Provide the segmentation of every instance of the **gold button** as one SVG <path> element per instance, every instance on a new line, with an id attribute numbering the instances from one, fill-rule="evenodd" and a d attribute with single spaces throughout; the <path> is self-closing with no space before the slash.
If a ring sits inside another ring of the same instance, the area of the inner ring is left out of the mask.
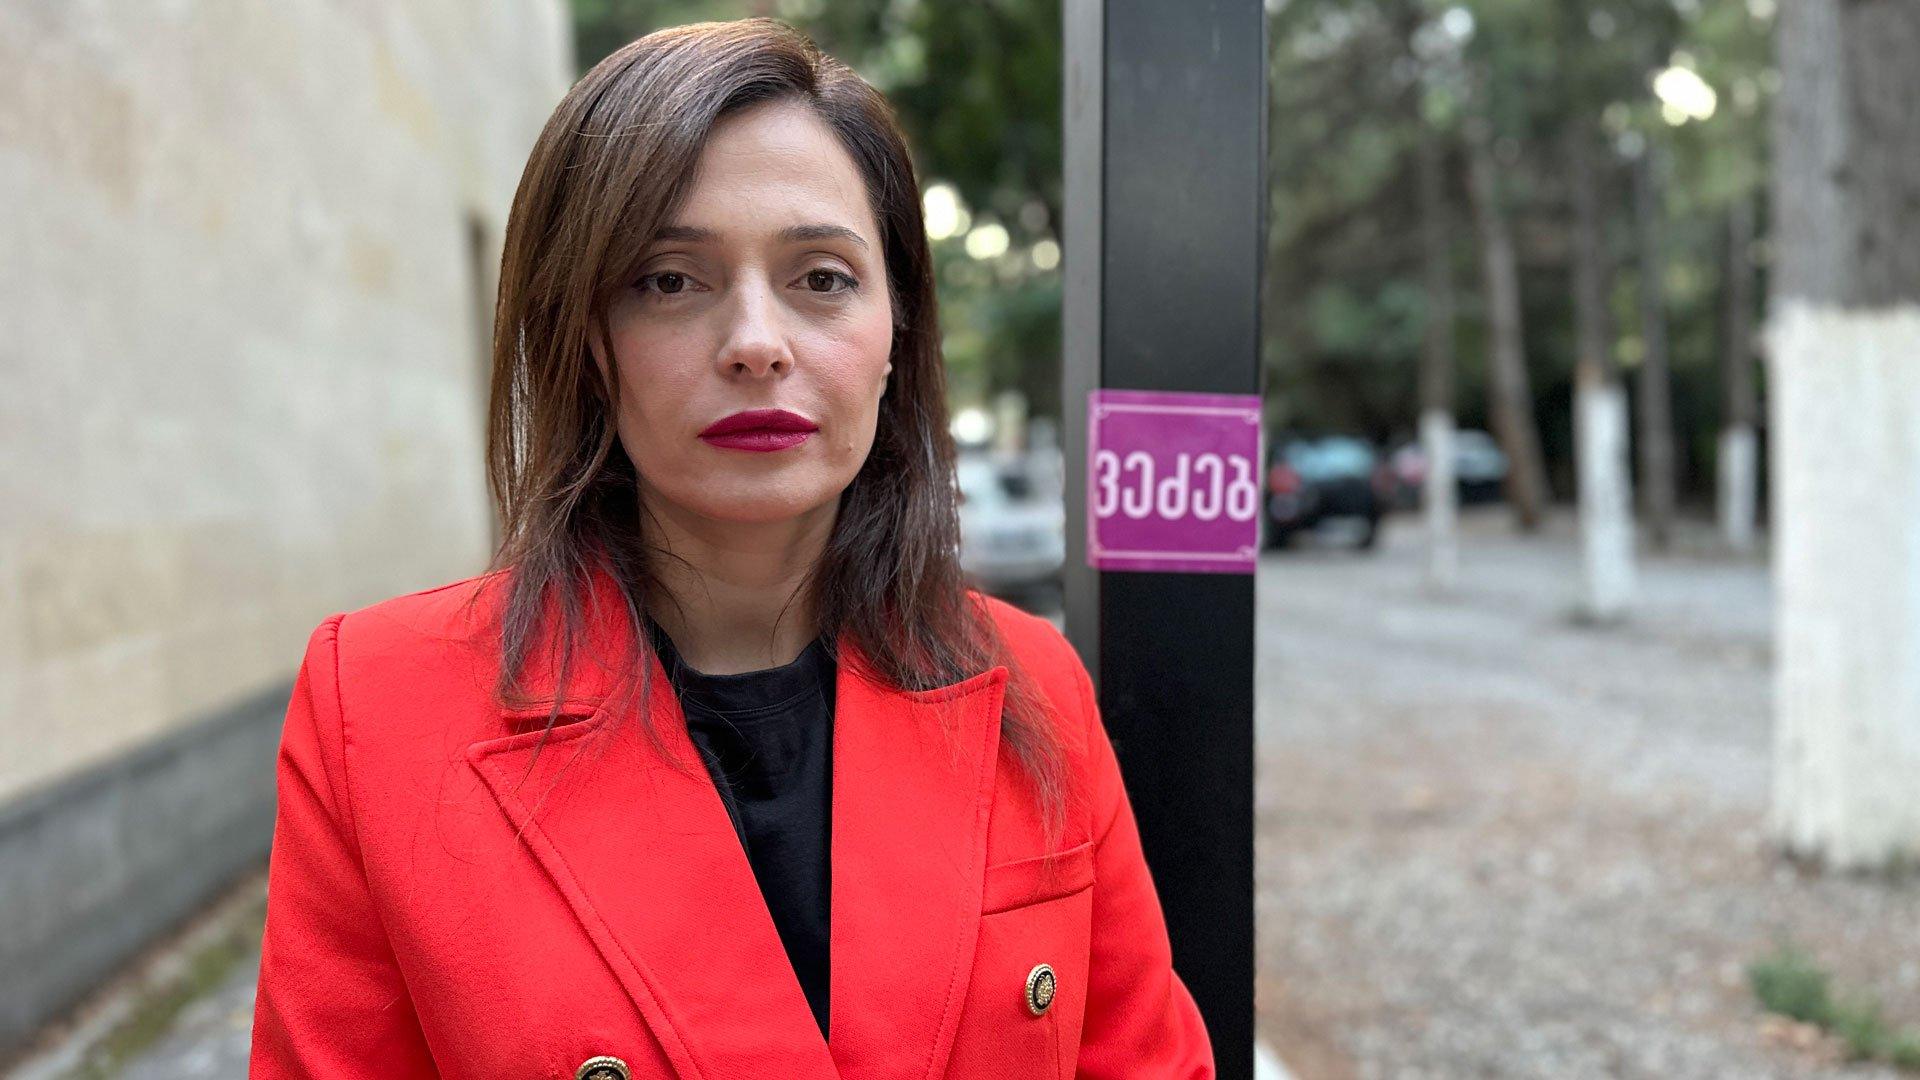
<path id="1" fill-rule="evenodd" d="M 1042 963 L 1034 967 L 1027 976 L 1024 995 L 1027 1008 L 1035 1016 L 1043 1015 L 1050 1007 L 1054 999 L 1057 988 L 1057 983 L 1054 971 L 1048 964 Z"/>
<path id="2" fill-rule="evenodd" d="M 603 1055 L 590 1058 L 581 1064 L 576 1072 L 576 1080 L 630 1080 L 629 1068 L 620 1058 Z"/>

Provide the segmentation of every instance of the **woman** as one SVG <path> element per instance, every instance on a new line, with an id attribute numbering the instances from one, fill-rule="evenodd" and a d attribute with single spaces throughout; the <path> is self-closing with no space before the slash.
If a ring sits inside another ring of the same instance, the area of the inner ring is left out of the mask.
<path id="1" fill-rule="evenodd" d="M 1171 968 L 1167 936 L 1114 756 L 1081 663 L 1052 625 L 966 589 L 956 565 L 957 531 L 931 270 L 915 177 L 890 110 L 869 86 L 781 23 L 756 20 L 663 30 L 607 58 L 566 95 L 535 145 L 511 210 L 496 317 L 490 474 L 507 532 L 492 573 L 330 618 L 313 633 L 286 720 L 251 1075 L 256 1077 L 574 1077 L 595 1080 L 1213 1076 L 1209 1040 L 1189 993 Z"/>

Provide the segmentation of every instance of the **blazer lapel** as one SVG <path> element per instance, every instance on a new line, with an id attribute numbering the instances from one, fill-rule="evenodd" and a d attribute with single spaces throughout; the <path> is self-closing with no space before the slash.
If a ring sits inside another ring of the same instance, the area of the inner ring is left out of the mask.
<path id="1" fill-rule="evenodd" d="M 910 693 L 874 684 L 856 674 L 858 651 L 843 642 L 837 679 L 832 800 L 829 1027 L 831 1053 L 843 1080 L 926 1080 L 944 1075 L 972 967 L 982 902 L 988 818 L 994 788 L 1002 702 L 1008 671 L 1003 665 L 943 688 Z"/>
<path id="2" fill-rule="evenodd" d="M 833 740 L 829 1040 L 823 1040 L 719 795 L 686 732 L 685 718 L 658 658 L 651 658 L 650 714 L 670 762 L 648 741 L 631 711 L 615 709 L 610 672 L 631 636 L 614 583 L 596 575 L 589 617 L 593 654 L 580 659 L 569 696 L 573 722 L 557 724 L 543 740 L 538 729 L 474 742 L 467 758 L 590 937 L 683 1080 L 768 1076 L 789 1080 L 931 1080 L 944 1074 L 967 989 L 978 932 L 1006 668 L 1001 665 L 946 687 L 907 692 L 867 680 L 863 655 L 845 637 L 839 643 Z M 551 657 L 530 664 L 535 694 L 550 693 Z M 544 718 L 545 709 L 531 708 L 504 714 L 516 726 Z"/>
<path id="3" fill-rule="evenodd" d="M 555 726 L 536 756 L 537 731 L 473 743 L 467 755 L 534 857 L 538 859 L 684 1080 L 730 1080 L 735 1077 L 774 1076 L 787 1080 L 831 1080 L 837 1073 L 717 791 L 686 734 L 684 717 L 658 660 L 654 658 L 651 706 L 659 736 L 685 771 L 673 769 L 650 744 L 633 716 L 602 708 L 576 723 Z"/>

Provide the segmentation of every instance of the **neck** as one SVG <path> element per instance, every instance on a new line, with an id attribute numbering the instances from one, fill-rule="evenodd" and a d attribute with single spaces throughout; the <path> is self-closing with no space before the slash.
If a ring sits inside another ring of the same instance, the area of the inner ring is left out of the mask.
<path id="1" fill-rule="evenodd" d="M 838 500 L 792 519 L 757 524 L 709 519 L 642 493 L 650 542 L 665 553 L 653 560 L 650 570 L 670 595 L 649 600 L 648 611 L 672 640 L 685 663 L 706 674 L 734 674 L 793 663 L 817 634 L 816 606 L 804 578 L 823 552 L 837 516 Z"/>

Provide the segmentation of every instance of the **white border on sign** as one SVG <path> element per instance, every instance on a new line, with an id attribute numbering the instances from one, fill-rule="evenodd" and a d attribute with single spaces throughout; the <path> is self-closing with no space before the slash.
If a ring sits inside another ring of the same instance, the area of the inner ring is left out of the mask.
<path id="1" fill-rule="evenodd" d="M 1243 546 L 1233 553 L 1221 552 L 1163 552 L 1115 550 L 1102 547 L 1096 543 L 1096 555 L 1102 557 L 1152 559 L 1193 559 L 1242 560 L 1256 557 L 1255 549 L 1249 546 Z"/>
<path id="2" fill-rule="evenodd" d="M 1260 421 L 1259 410 L 1245 407 L 1221 406 L 1186 406 L 1151 404 L 1102 403 L 1095 406 L 1095 420 L 1102 419 L 1110 412 L 1140 412 L 1238 416 L 1248 423 L 1257 425 Z"/>

